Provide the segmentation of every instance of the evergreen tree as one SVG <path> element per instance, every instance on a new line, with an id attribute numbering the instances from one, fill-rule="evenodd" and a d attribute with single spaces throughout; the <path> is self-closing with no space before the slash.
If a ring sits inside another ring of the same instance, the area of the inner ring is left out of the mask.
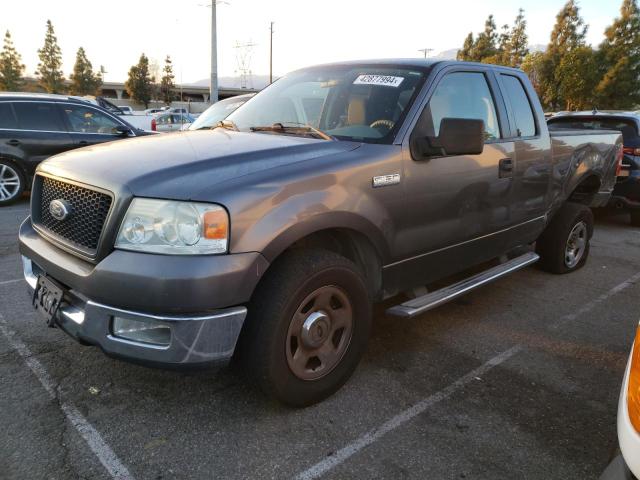
<path id="1" fill-rule="evenodd" d="M 528 37 L 526 31 L 527 22 L 524 16 L 524 10 L 520 7 L 509 36 L 509 41 L 504 48 L 505 50 L 504 56 L 506 60 L 505 65 L 517 68 L 520 68 L 526 56 L 529 52 L 528 47 Z"/>
<path id="2" fill-rule="evenodd" d="M 62 59 L 60 47 L 58 46 L 55 34 L 51 21 L 47 19 L 47 29 L 43 48 L 38 50 L 38 54 L 40 61 L 37 72 L 36 72 L 39 77 L 39 83 L 48 93 L 59 93 L 63 91 L 64 87 L 64 77 L 61 69 L 62 65 Z"/>
<path id="3" fill-rule="evenodd" d="M 580 46 L 569 51 L 563 56 L 555 72 L 555 76 L 559 79 L 559 95 L 563 102 L 563 108 L 566 110 L 582 110 L 593 109 L 595 102 L 595 89 L 599 78 L 596 54 L 590 46 Z"/>
<path id="4" fill-rule="evenodd" d="M 174 81 L 175 77 L 173 71 L 172 62 L 168 54 L 165 60 L 165 64 L 163 70 L 163 75 L 161 80 L 160 89 L 161 97 L 164 102 L 168 105 L 173 100 L 174 96 L 173 90 L 175 87 Z"/>
<path id="5" fill-rule="evenodd" d="M 92 65 L 86 56 L 85 50 L 81 47 L 77 50 L 76 60 L 74 67 L 73 72 L 70 76 L 71 84 L 70 90 L 73 95 L 96 95 L 102 83 L 102 80 L 99 74 L 95 74 L 93 71 Z"/>
<path id="6" fill-rule="evenodd" d="M 600 63 L 603 67 L 602 77 L 596 88 L 599 108 L 608 109 L 630 109 L 640 104 L 640 11 L 636 0 L 623 0 L 619 17 L 605 30 L 605 39 L 601 44 L 599 50 Z"/>
<path id="7" fill-rule="evenodd" d="M 472 31 L 471 31 L 465 39 L 462 49 L 458 51 L 456 56 L 457 60 L 462 61 L 472 61 L 472 51 L 474 47 L 475 43 Z"/>
<path id="8" fill-rule="evenodd" d="M 9 91 L 19 91 L 24 83 L 22 77 L 25 67 L 21 62 L 21 57 L 15 48 L 9 31 L 7 30 L 5 35 L 3 48 L 0 54 L 0 90 Z"/>
<path id="9" fill-rule="evenodd" d="M 574 50 L 585 46 L 587 27 L 579 14 L 579 8 L 574 0 L 568 0 L 556 18 L 556 23 L 551 34 L 551 40 L 545 53 L 549 65 L 541 82 L 543 90 L 541 93 L 544 100 L 552 109 L 562 108 L 565 102 L 560 93 L 560 86 L 563 80 L 559 67 L 564 57 Z"/>
<path id="10" fill-rule="evenodd" d="M 150 76 L 149 67 L 149 58 L 143 53 L 142 53 L 137 64 L 132 66 L 129 71 L 127 80 L 125 83 L 125 88 L 130 97 L 135 101 L 144 104 L 147 109 L 152 96 L 155 79 Z"/>
<path id="11" fill-rule="evenodd" d="M 485 30 L 479 34 L 475 42 L 471 52 L 471 56 L 474 61 L 480 62 L 489 57 L 493 57 L 498 53 L 497 46 L 498 35 L 493 15 L 490 15 L 485 22 Z"/>

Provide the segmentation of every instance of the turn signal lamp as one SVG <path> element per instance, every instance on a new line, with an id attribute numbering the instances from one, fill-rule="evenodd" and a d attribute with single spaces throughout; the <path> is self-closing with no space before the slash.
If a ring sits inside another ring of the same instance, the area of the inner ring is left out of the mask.
<path id="1" fill-rule="evenodd" d="M 627 395 L 627 402 L 629 418 L 636 431 L 640 435 L 640 326 L 639 324 L 637 331 L 631 358 L 631 362 Z"/>

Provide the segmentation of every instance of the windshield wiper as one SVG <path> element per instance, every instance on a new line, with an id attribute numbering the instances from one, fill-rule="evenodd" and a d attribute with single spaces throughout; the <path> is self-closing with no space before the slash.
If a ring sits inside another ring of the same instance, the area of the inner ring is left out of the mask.
<path id="1" fill-rule="evenodd" d="M 236 125 L 233 121 L 225 119 L 225 120 L 218 121 L 214 128 L 222 128 L 234 131 L 239 131 L 238 127 Z"/>
<path id="2" fill-rule="evenodd" d="M 317 137 L 326 140 L 334 140 L 336 139 L 311 125 L 292 122 L 285 122 L 285 123 L 294 125 L 286 125 L 280 122 L 277 122 L 270 126 L 258 126 L 249 128 L 253 132 L 279 132 L 287 134 L 304 135 L 312 134 Z"/>

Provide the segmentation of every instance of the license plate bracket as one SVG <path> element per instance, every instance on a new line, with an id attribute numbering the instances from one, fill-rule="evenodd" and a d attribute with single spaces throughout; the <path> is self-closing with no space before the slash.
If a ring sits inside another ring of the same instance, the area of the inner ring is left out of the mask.
<path id="1" fill-rule="evenodd" d="M 63 288 L 47 277 L 40 274 L 37 279 L 36 288 L 33 297 L 33 306 L 45 319 L 49 327 L 55 328 L 56 316 L 62 302 L 64 296 L 64 292 Z"/>

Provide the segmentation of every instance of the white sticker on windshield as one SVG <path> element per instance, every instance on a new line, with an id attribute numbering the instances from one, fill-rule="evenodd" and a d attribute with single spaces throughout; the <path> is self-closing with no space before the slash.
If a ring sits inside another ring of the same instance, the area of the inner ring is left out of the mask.
<path id="1" fill-rule="evenodd" d="M 405 77 L 400 77 L 384 75 L 375 75 L 366 74 L 362 75 L 359 75 L 352 84 L 365 85 L 376 85 L 394 87 L 399 87 L 403 81 Z"/>

